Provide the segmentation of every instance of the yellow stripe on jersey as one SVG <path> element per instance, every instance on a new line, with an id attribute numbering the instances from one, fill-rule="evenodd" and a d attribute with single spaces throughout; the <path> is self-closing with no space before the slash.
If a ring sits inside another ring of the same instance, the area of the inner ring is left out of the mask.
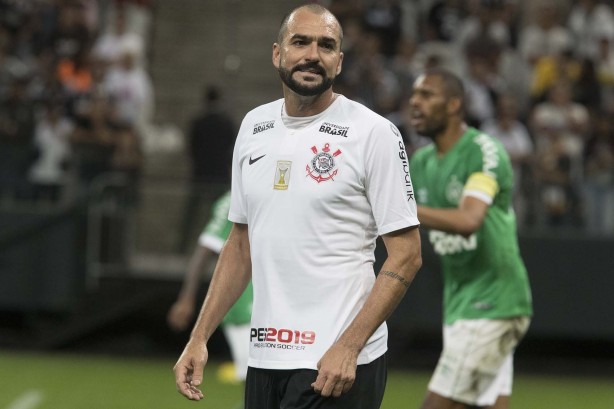
<path id="1" fill-rule="evenodd" d="M 467 192 L 469 191 L 478 192 L 485 194 L 491 199 L 495 196 L 499 189 L 497 180 L 493 177 L 482 172 L 477 172 L 470 175 L 464 187 L 464 191 Z"/>

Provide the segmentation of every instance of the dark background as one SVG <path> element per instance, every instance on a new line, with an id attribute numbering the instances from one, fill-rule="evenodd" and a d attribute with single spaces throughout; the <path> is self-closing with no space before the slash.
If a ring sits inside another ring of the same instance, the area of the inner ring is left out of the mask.
<path id="1" fill-rule="evenodd" d="M 169 276 L 145 277 L 127 269 L 115 274 L 92 278 L 86 267 L 87 206 L 77 204 L 60 212 L 47 213 L 23 211 L 0 214 L 0 324 L 0 347 L 24 350 L 54 350 L 151 356 L 156 355 L 178 356 L 190 332 L 174 333 L 166 325 L 166 314 L 180 288 L 181 271 Z M 582 371 L 593 374 L 614 374 L 614 323 L 612 319 L 614 279 L 612 275 L 614 240 L 567 234 L 525 233 L 520 236 L 520 248 L 529 272 L 533 291 L 535 312 L 531 327 L 517 354 L 517 370 L 557 372 Z M 393 366 L 431 368 L 435 363 L 440 349 L 441 303 L 442 286 L 438 261 L 424 236 L 423 266 L 402 302 L 388 322 L 390 329 L 390 360 Z M 229 352 L 222 333 L 218 330 L 211 341 L 210 349 L 213 356 L 228 358 Z M 112 247 L 122 245 L 116 237 L 104 244 L 108 257 L 113 257 Z M 385 256 L 382 246 L 378 244 L 377 253 L 378 265 Z"/>

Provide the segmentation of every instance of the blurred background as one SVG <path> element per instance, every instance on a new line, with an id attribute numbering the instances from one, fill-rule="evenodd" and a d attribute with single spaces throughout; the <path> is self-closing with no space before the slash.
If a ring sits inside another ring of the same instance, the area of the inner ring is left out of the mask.
<path id="1" fill-rule="evenodd" d="M 227 166 L 234 137 L 243 116 L 253 107 L 281 97 L 281 86 L 271 63 L 271 51 L 282 17 L 300 1 L 104 0 L 0 0 L 0 349 L 5 352 L 100 353 L 122 356 L 163 357 L 171 368 L 189 334 L 172 332 L 166 324 L 166 312 L 176 297 L 190 255 L 214 201 L 229 187 Z M 320 0 L 338 16 L 344 28 L 344 66 L 335 86 L 336 91 L 362 103 L 394 122 L 403 133 L 409 153 L 427 142 L 409 128 L 407 103 L 413 79 L 426 67 L 444 66 L 463 77 L 469 98 L 467 122 L 503 140 L 516 170 L 515 210 L 517 214 L 520 245 L 533 287 L 536 317 L 517 355 L 518 371 L 567 372 L 614 377 L 614 300 L 614 2 L 593 0 Z M 391 320 L 390 361 L 398 368 L 433 368 L 440 348 L 441 286 L 438 263 L 424 239 L 424 266 Z M 229 353 L 222 335 L 217 334 L 211 342 L 212 354 L 226 360 Z M 378 246 L 378 260 L 385 256 Z"/>

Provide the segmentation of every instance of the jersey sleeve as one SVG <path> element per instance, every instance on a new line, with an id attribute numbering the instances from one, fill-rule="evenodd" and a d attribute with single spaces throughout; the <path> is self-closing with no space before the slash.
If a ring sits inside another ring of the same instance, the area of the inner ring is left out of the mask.
<path id="1" fill-rule="evenodd" d="M 246 224 L 247 222 L 247 216 L 242 174 L 242 165 L 244 158 L 242 146 L 244 141 L 246 117 L 242 123 L 237 137 L 233 151 L 232 164 L 231 189 L 231 193 L 230 208 L 228 218 L 231 222 Z"/>
<path id="2" fill-rule="evenodd" d="M 199 245 L 207 248 L 219 254 L 230 232 L 232 224 L 228 219 L 230 200 L 230 192 L 227 192 L 214 203 L 211 214 L 211 217 L 198 239 Z"/>
<path id="3" fill-rule="evenodd" d="M 375 125 L 367 142 L 365 155 L 366 177 L 365 183 L 367 196 L 372 208 L 373 215 L 377 226 L 378 235 L 382 235 L 407 227 L 419 225 L 413 187 L 409 170 L 409 162 L 401 135 L 397 128 L 390 122 L 382 120 Z"/>
<path id="4" fill-rule="evenodd" d="M 509 159 L 502 145 L 483 133 L 475 137 L 471 154 L 468 159 L 470 164 L 468 177 L 465 183 L 463 191 L 463 196 L 471 196 L 483 201 L 489 205 L 493 203 L 495 197 L 501 189 L 501 187 L 507 185 L 511 176 L 511 167 Z"/>

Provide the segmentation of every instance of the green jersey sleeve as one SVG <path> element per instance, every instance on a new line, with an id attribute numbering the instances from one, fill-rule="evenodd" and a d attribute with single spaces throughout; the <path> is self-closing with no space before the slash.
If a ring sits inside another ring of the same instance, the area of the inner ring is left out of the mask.
<path id="1" fill-rule="evenodd" d="M 213 205 L 210 219 L 199 237 L 199 244 L 219 254 L 229 234 L 233 224 L 228 220 L 228 216 L 230 205 L 230 191 L 228 191 L 218 198 Z"/>

